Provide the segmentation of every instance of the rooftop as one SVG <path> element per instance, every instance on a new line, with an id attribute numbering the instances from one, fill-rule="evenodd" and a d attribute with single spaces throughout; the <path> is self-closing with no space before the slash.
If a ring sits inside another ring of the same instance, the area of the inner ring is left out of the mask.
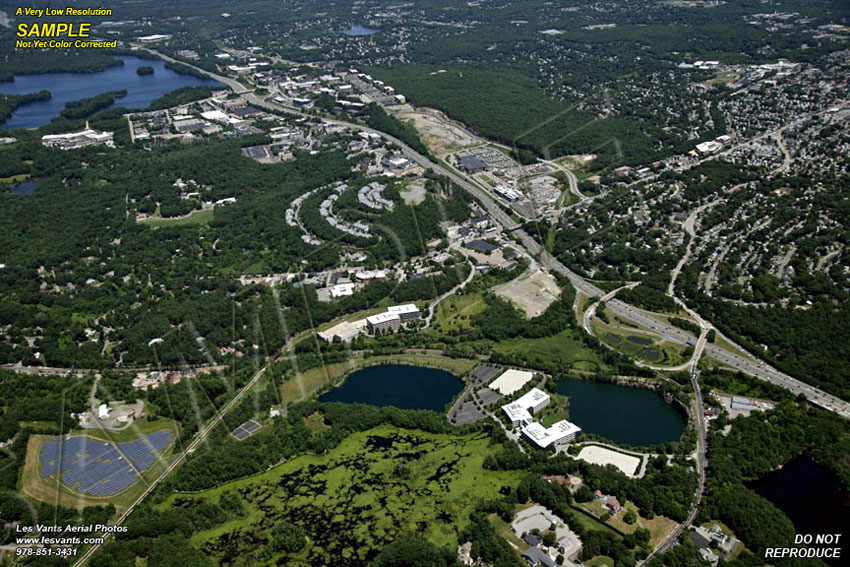
<path id="1" fill-rule="evenodd" d="M 533 378 L 533 373 L 514 369 L 508 369 L 489 385 L 490 389 L 499 391 L 502 395 L 510 395 L 523 387 L 527 382 Z"/>

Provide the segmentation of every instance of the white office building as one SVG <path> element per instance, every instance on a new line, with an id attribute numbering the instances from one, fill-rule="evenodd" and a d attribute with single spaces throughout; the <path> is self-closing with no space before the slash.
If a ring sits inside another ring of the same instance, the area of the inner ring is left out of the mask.
<path id="1" fill-rule="evenodd" d="M 547 428 L 537 422 L 530 423 L 521 430 L 527 439 L 543 449 L 553 446 L 558 446 L 572 441 L 581 430 L 579 427 L 565 420 L 562 420 Z"/>
<path id="2" fill-rule="evenodd" d="M 512 426 L 528 426 L 532 421 L 533 415 L 548 405 L 550 401 L 550 396 L 544 392 L 536 388 L 532 388 L 531 390 L 512 403 L 501 407 L 511 422 Z"/>

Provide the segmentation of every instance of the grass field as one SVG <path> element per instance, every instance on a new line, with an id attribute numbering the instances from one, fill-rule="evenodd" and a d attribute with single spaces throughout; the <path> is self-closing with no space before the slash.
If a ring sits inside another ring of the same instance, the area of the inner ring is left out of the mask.
<path id="1" fill-rule="evenodd" d="M 157 218 L 153 217 L 138 221 L 139 222 L 155 228 L 163 226 L 183 226 L 207 224 L 213 220 L 214 212 L 212 209 L 194 211 L 185 217 L 177 218 Z"/>
<path id="2" fill-rule="evenodd" d="M 140 480 L 121 493 L 108 497 L 92 497 L 75 492 L 63 485 L 56 474 L 46 478 L 41 477 L 40 451 L 43 443 L 54 438 L 54 435 L 33 435 L 29 438 L 22 478 L 22 492 L 35 499 L 50 504 L 75 509 L 80 509 L 87 506 L 99 506 L 111 504 L 115 506 L 118 515 L 130 506 L 155 478 L 171 463 L 175 456 L 171 449 L 165 450 L 157 461 L 142 473 Z M 84 435 L 93 440 L 117 443 L 127 442 L 144 436 L 155 431 L 164 430 L 170 431 L 177 437 L 177 424 L 169 420 L 157 420 L 152 422 L 140 421 L 124 431 L 114 432 L 103 430 L 89 430 L 73 433 L 73 435 Z"/>
<path id="3" fill-rule="evenodd" d="M 469 293 L 461 295 L 454 295 L 447 298 L 438 305 L 435 315 L 440 329 L 448 333 L 464 330 L 472 329 L 470 318 L 486 310 L 486 303 L 483 299 L 480 293 Z"/>
<path id="4" fill-rule="evenodd" d="M 457 546 L 457 529 L 464 526 L 477 501 L 497 497 L 502 486 L 516 487 L 521 477 L 518 472 L 486 471 L 482 466 L 485 456 L 494 450 L 485 434 L 461 436 L 432 434 L 383 426 L 348 437 L 330 453 L 320 456 L 302 456 L 255 476 L 238 480 L 199 494 L 171 495 L 159 508 L 199 506 L 204 500 L 217 501 L 224 490 L 238 494 L 247 511 L 243 517 L 194 535 L 190 543 L 221 563 L 236 567 L 255 564 L 254 554 L 267 543 L 270 528 L 283 519 L 299 525 L 309 537 L 307 547 L 295 556 L 277 556 L 269 563 L 295 567 L 329 565 L 344 567 L 367 564 L 381 547 L 401 533 L 415 530 L 440 546 Z"/>
<path id="5" fill-rule="evenodd" d="M 578 331 L 568 329 L 554 336 L 537 339 L 512 339 L 501 342 L 496 348 L 498 353 L 513 355 L 525 355 L 528 362 L 555 363 L 564 369 L 574 369 L 590 371 L 599 370 L 603 365 L 597 354 L 585 346 L 583 341 L 578 335 Z"/>

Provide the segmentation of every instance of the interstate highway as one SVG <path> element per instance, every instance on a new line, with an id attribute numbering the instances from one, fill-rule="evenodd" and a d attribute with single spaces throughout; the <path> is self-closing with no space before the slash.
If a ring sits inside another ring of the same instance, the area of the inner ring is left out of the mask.
<path id="1" fill-rule="evenodd" d="M 513 234 L 517 239 L 532 255 L 539 256 L 540 262 L 548 268 L 567 277 L 575 288 L 591 298 L 604 295 L 601 290 L 570 270 L 545 250 L 514 221 L 493 199 L 489 194 L 456 172 L 443 168 L 417 152 L 395 137 L 360 124 L 322 118 L 328 122 L 355 128 L 382 136 L 399 146 L 407 157 L 424 168 L 447 176 L 478 199 L 493 219 Z M 707 344 L 705 354 L 734 369 L 785 388 L 796 394 L 804 394 L 812 403 L 850 419 L 850 404 L 838 398 L 791 377 L 763 363 L 746 359 L 713 344 Z M 678 328 L 655 319 L 643 311 L 615 299 L 608 303 L 608 308 L 617 315 L 654 331 L 662 338 L 682 345 L 697 344 L 697 337 Z M 169 61 L 178 62 L 193 68 L 229 86 L 237 93 L 245 93 L 246 98 L 255 106 L 295 115 L 310 116 L 295 109 L 260 99 L 234 79 L 222 76 L 174 59 L 150 49 L 140 48 Z"/>

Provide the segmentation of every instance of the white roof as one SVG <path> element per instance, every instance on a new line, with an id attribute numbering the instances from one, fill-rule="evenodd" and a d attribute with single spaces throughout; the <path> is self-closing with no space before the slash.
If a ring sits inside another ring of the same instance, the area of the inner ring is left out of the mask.
<path id="1" fill-rule="evenodd" d="M 335 336 L 339 336 L 341 340 L 348 341 L 357 336 L 365 325 L 365 319 L 352 322 L 344 321 L 324 331 L 318 333 L 319 336 L 326 341 L 331 342 Z"/>
<path id="2" fill-rule="evenodd" d="M 542 448 L 546 448 L 551 444 L 582 431 L 579 427 L 565 420 L 561 420 L 548 428 L 543 427 L 539 422 L 534 422 L 522 429 L 522 432 L 537 445 Z"/>
<path id="3" fill-rule="evenodd" d="M 330 291 L 330 292 L 333 297 L 337 297 L 348 296 L 353 295 L 354 291 L 354 284 L 339 284 L 333 286 Z"/>
<path id="4" fill-rule="evenodd" d="M 533 378 L 533 373 L 514 369 L 509 369 L 502 374 L 491 383 L 488 388 L 499 391 L 502 395 L 510 395 L 523 387 L 527 382 Z"/>
<path id="5" fill-rule="evenodd" d="M 550 396 L 537 388 L 533 388 L 514 402 L 501 407 L 512 421 L 520 421 L 530 419 L 532 413 L 532 409 L 550 398 Z"/>
<path id="6" fill-rule="evenodd" d="M 400 315 L 407 313 L 418 313 L 419 311 L 418 307 L 414 304 L 406 304 L 404 305 L 400 305 L 388 307 L 387 313 L 395 313 Z"/>
<path id="7" fill-rule="evenodd" d="M 390 321 L 399 320 L 399 315 L 394 313 L 387 312 L 371 316 L 366 319 L 370 324 L 374 325 Z"/>
<path id="8" fill-rule="evenodd" d="M 214 110 L 212 111 L 202 112 L 201 115 L 204 119 L 216 121 L 227 121 L 229 118 L 227 114 L 220 110 Z"/>

